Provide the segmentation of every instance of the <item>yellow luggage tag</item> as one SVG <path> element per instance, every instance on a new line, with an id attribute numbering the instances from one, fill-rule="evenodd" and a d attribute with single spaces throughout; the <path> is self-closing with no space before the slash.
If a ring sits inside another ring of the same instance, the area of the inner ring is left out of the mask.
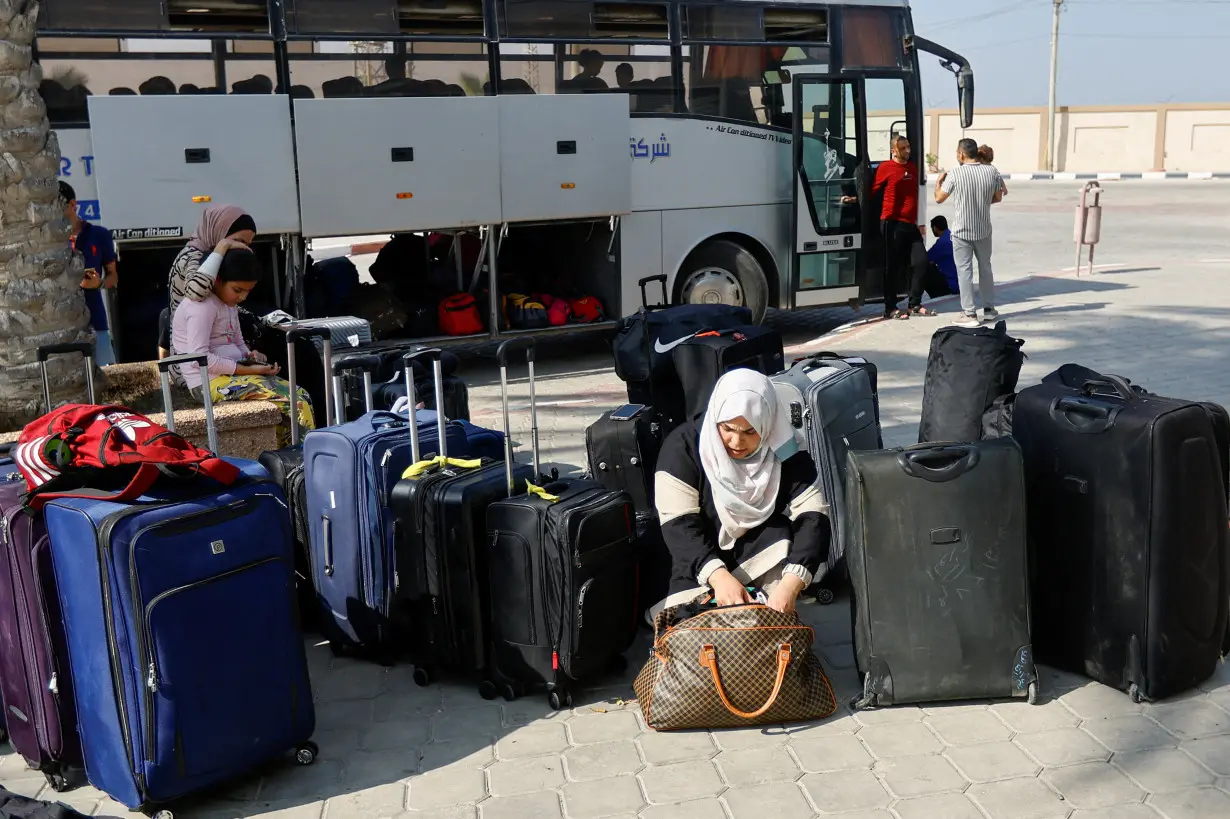
<path id="1" fill-rule="evenodd" d="M 436 456 L 436 457 L 418 462 L 408 467 L 402 474 L 402 479 L 417 477 L 432 467 L 437 465 L 450 466 L 463 469 L 479 468 L 482 464 L 480 459 L 473 459 L 447 458 Z"/>
<path id="2" fill-rule="evenodd" d="M 558 502 L 560 500 L 559 496 L 553 495 L 547 492 L 542 488 L 528 481 L 527 480 L 526 485 L 528 494 L 537 496 L 550 503 Z"/>

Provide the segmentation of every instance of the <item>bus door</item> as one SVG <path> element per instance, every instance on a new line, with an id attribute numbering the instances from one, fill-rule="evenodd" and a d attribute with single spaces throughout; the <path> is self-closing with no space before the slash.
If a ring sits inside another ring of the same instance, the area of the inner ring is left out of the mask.
<path id="1" fill-rule="evenodd" d="M 793 242 L 790 307 L 863 302 L 867 267 L 864 250 L 870 243 L 865 231 L 870 228 L 866 198 L 869 171 L 863 78 L 822 74 L 796 75 L 792 77 L 793 160 L 794 182 L 792 233 Z"/>

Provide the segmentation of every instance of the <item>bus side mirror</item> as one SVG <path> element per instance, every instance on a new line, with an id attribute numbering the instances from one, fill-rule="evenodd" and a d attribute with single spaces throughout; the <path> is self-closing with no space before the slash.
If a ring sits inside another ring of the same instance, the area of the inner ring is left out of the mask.
<path id="1" fill-rule="evenodd" d="M 958 97 L 961 125 L 961 129 L 968 129 L 973 125 L 975 97 L 973 73 L 969 72 L 957 76 L 958 88 Z"/>

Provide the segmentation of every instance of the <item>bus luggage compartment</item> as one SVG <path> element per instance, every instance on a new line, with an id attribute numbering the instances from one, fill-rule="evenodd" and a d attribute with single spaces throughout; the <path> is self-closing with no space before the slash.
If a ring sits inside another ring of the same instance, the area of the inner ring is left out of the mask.
<path id="1" fill-rule="evenodd" d="M 261 234 L 298 233 L 299 223 L 289 101 L 287 96 L 93 96 L 88 99 L 99 198 L 106 206 L 104 223 L 119 239 L 142 240 L 176 238 L 192 234 L 203 210 L 213 204 L 236 204 L 252 215 Z"/>
<path id="2" fill-rule="evenodd" d="M 296 100 L 295 111 L 303 234 L 308 237 L 441 229 L 500 223 L 499 122 L 495 97 L 316 99 Z"/>
<path id="3" fill-rule="evenodd" d="M 625 214 L 631 211 L 631 173 L 629 165 L 630 121 L 628 95 L 621 93 L 603 94 L 513 95 L 499 97 L 501 195 L 505 222 L 559 220 Z"/>

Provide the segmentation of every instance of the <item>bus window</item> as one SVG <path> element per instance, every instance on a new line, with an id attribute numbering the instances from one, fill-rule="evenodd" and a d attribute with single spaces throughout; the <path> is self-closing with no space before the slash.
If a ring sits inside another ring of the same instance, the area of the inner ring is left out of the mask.
<path id="1" fill-rule="evenodd" d="M 465 96 L 482 96 L 488 83 L 489 73 L 484 44 L 475 42 L 444 42 L 438 41 L 406 43 L 350 41 L 322 41 L 316 43 L 313 54 L 292 55 L 290 60 L 291 96 L 298 98 Z"/>
<path id="2" fill-rule="evenodd" d="M 500 43 L 501 93 L 626 93 L 630 95 L 630 110 L 635 113 L 671 113 L 674 109 L 675 90 L 670 63 L 670 49 L 667 45 L 540 43 Z"/>
<path id="3" fill-rule="evenodd" d="M 781 83 L 784 78 L 796 74 L 825 73 L 830 69 L 829 49 L 825 46 L 808 46 L 693 45 L 684 47 L 685 76 L 689 78 L 688 109 L 695 114 L 786 128 L 791 127 L 790 110 L 790 87 Z"/>
<path id="4" fill-rule="evenodd" d="M 49 120 L 53 126 L 83 124 L 88 121 L 87 97 L 95 95 L 174 95 L 184 86 L 213 92 L 216 78 L 209 40 L 128 40 L 39 37 L 38 44 L 44 78 L 40 91 L 47 105 Z"/>
<path id="5" fill-rule="evenodd" d="M 497 3 L 500 32 L 504 38 L 567 40 L 598 39 L 628 39 L 669 41 L 669 9 L 664 2 L 613 2 L 577 0 L 501 0 Z"/>
<path id="6" fill-rule="evenodd" d="M 892 78 L 867 78 L 865 82 L 866 104 L 868 124 L 868 154 L 871 162 L 876 163 L 888 160 L 891 156 L 892 140 L 897 136 L 904 136 L 914 141 L 915 135 L 908 133 L 907 126 L 905 80 Z M 914 156 L 916 161 L 922 157 Z"/>
<path id="7" fill-rule="evenodd" d="M 843 8 L 842 13 L 842 69 L 891 68 L 905 68 L 905 57 L 899 12 L 888 8 Z"/>

